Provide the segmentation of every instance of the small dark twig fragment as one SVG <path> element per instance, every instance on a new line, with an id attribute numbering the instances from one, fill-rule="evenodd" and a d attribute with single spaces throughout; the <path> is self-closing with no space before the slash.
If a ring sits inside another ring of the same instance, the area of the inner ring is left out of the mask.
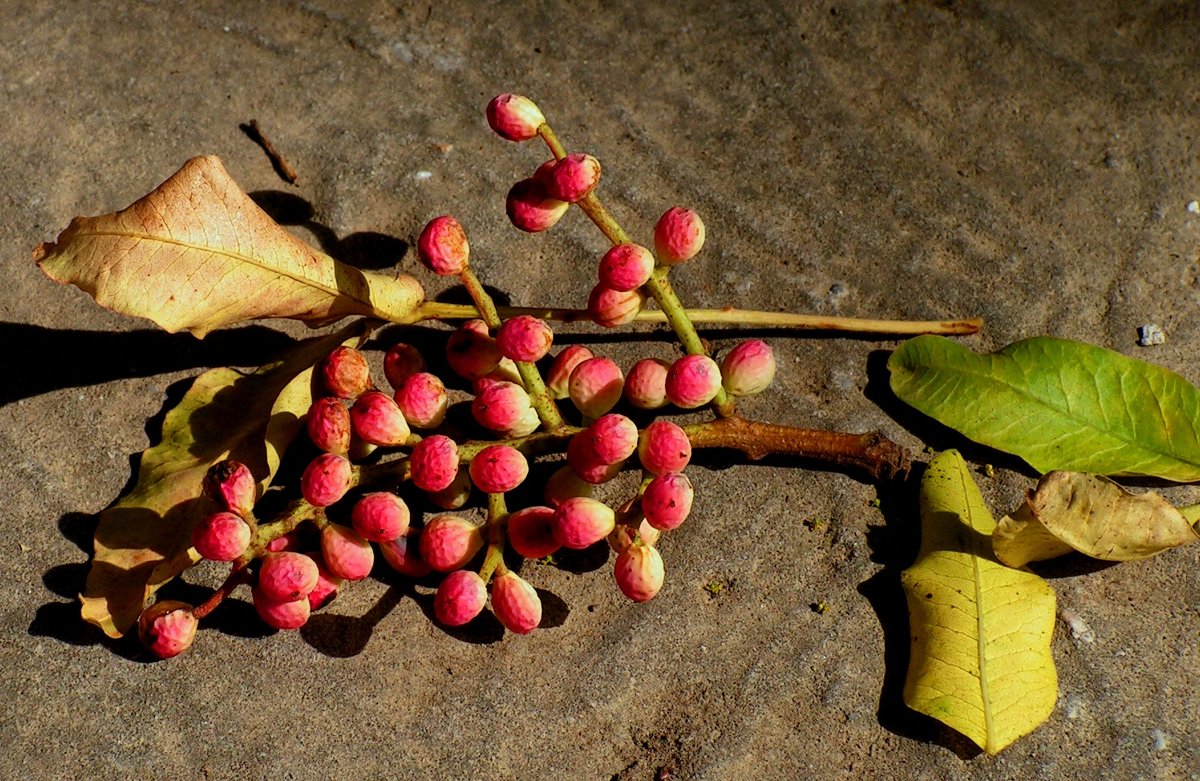
<path id="1" fill-rule="evenodd" d="M 289 184 L 295 184 L 298 178 L 297 173 L 275 148 L 271 142 L 262 132 L 256 120 L 252 119 L 249 123 L 240 125 L 240 129 L 253 141 L 259 145 L 267 155 L 276 173 Z"/>

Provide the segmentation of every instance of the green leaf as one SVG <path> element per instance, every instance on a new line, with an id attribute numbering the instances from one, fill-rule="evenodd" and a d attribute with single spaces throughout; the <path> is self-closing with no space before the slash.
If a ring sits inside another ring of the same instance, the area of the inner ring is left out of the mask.
<path id="1" fill-rule="evenodd" d="M 911 658 L 904 693 L 905 704 L 954 728 L 993 755 L 1043 722 L 1052 711 L 1057 698 L 1057 675 L 1049 648 L 1055 619 L 1055 596 L 1048 583 L 1031 573 L 1006 567 L 992 557 L 990 536 L 996 525 L 959 453 L 952 450 L 936 455 L 922 479 L 920 498 L 923 543 L 916 563 L 901 574 L 910 614 Z"/>
<path id="2" fill-rule="evenodd" d="M 212 369 L 198 377 L 179 404 L 164 419 L 161 442 L 143 452 L 136 484 L 130 493 L 101 513 L 94 540 L 95 552 L 81 599 L 83 618 L 114 638 L 126 633 L 157 589 L 199 560 L 191 547 L 191 529 L 200 517 L 215 510 L 212 502 L 202 496 L 202 479 L 211 465 L 228 457 L 245 463 L 264 487 L 271 483 L 279 464 L 279 456 L 299 430 L 309 392 L 312 366 L 338 344 L 365 340 L 365 324 L 360 321 L 336 333 L 298 343 L 279 361 L 249 374 L 226 368 Z"/>
<path id="3" fill-rule="evenodd" d="M 1038 337 L 1016 342 L 996 353 L 979 355 L 951 340 L 934 336 L 921 336 L 903 343 L 889 359 L 892 389 L 901 400 L 977 442 L 1019 456 L 1042 473 L 1059 470 L 1115 475 L 1145 475 L 1181 482 L 1200 481 L 1200 391 L 1182 377 L 1166 369 L 1092 345 L 1049 337 Z"/>

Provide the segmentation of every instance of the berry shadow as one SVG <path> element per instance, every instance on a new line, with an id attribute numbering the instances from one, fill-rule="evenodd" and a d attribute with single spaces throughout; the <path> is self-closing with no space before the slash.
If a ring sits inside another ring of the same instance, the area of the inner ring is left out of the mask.
<path id="1" fill-rule="evenodd" d="M 309 201 L 295 194 L 276 190 L 263 190 L 249 193 L 249 197 L 280 225 L 302 227 L 313 235 L 322 251 L 339 261 L 363 270 L 379 270 L 393 267 L 401 261 L 409 250 L 409 242 L 393 236 L 376 232 L 356 232 L 341 238 L 329 227 L 314 219 L 316 211 Z"/>
<path id="2" fill-rule="evenodd" d="M 300 630 L 301 637 L 314 649 L 327 656 L 337 658 L 347 658 L 356 656 L 364 651 L 378 624 L 407 596 L 415 598 L 415 591 L 391 585 L 367 612 L 360 616 L 352 616 L 322 612 L 314 613 Z"/>

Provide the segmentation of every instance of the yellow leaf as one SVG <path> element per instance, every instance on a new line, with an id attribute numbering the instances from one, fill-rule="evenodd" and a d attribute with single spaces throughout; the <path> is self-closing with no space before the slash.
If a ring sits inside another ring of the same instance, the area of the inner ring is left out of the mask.
<path id="1" fill-rule="evenodd" d="M 1055 471 L 1044 475 L 1019 509 L 1001 520 L 993 536 L 993 545 L 997 558 L 1010 566 L 1019 567 L 1029 562 L 1052 558 L 1074 550 L 1095 558 L 1113 561 L 1129 561 L 1148 557 L 1173 547 L 1198 541 L 1200 537 L 1186 518 L 1160 495 L 1151 491 L 1134 495 L 1106 477 L 1076 472 Z"/>
<path id="2" fill-rule="evenodd" d="M 238 187 L 216 156 L 194 157 L 152 192 L 120 212 L 97 217 L 76 217 L 55 243 L 45 243 L 34 249 L 34 259 L 52 280 L 77 285 L 102 305 L 118 312 L 148 318 L 170 332 L 187 329 L 200 338 L 211 330 L 247 320 L 282 317 L 322 324 L 350 315 L 363 315 L 403 323 L 414 322 L 424 293 L 418 281 L 406 275 L 396 277 L 360 271 L 318 251 L 281 228 Z"/>
<path id="3" fill-rule="evenodd" d="M 910 613 L 911 657 L 904 693 L 905 704 L 956 729 L 992 755 L 1037 727 L 1052 712 L 1057 696 L 1057 676 L 1049 647 L 1055 619 L 1055 597 L 1048 583 L 1030 573 L 1005 567 L 992 557 L 990 537 L 996 524 L 959 453 L 952 450 L 936 455 L 921 481 L 922 547 L 916 563 L 901 574 Z"/>

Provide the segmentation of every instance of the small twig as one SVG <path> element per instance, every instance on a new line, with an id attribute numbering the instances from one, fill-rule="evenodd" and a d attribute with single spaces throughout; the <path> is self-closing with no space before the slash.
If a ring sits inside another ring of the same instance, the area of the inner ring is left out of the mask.
<path id="1" fill-rule="evenodd" d="M 277 174 L 288 183 L 294 185 L 298 178 L 297 173 L 276 149 L 269 139 L 263 134 L 256 120 L 252 119 L 249 123 L 239 126 L 249 138 L 260 146 L 266 154 Z"/>

